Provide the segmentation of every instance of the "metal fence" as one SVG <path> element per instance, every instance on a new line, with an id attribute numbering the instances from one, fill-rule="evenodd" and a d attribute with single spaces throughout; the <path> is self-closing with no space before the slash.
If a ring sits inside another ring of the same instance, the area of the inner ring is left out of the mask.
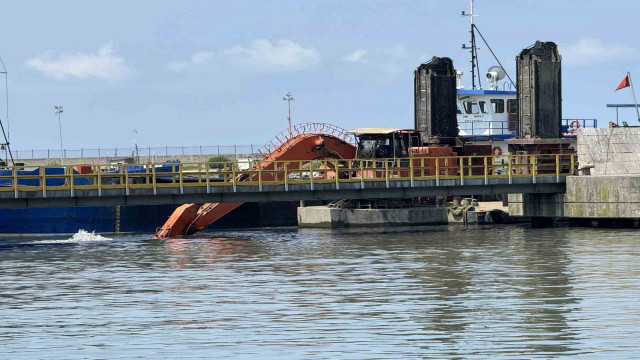
<path id="1" fill-rule="evenodd" d="M 167 156 L 196 155 L 250 155 L 255 154 L 262 145 L 212 145 L 208 146 L 177 146 L 155 147 L 138 147 L 137 155 L 133 148 L 120 148 L 64 149 L 62 152 L 62 158 L 82 158 L 105 157 L 120 157 L 137 156 L 144 157 Z M 48 149 L 34 150 L 13 150 L 13 156 L 17 159 L 59 159 L 61 156 L 61 150 Z"/>

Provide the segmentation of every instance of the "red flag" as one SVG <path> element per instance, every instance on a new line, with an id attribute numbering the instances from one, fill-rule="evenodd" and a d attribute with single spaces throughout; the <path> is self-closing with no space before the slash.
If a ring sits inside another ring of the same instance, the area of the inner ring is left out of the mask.
<path id="1" fill-rule="evenodd" d="M 627 74 L 618 86 L 615 91 L 617 91 L 624 88 L 629 87 L 630 85 L 629 75 Z"/>

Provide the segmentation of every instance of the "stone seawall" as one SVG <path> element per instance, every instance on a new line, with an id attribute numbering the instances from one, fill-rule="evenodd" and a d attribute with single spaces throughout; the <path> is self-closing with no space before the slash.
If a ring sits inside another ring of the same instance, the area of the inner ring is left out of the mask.
<path id="1" fill-rule="evenodd" d="M 589 168 L 591 175 L 613 175 L 640 174 L 640 128 L 620 127 L 615 128 L 589 128 L 579 129 L 577 139 L 577 157 L 580 168 Z"/>

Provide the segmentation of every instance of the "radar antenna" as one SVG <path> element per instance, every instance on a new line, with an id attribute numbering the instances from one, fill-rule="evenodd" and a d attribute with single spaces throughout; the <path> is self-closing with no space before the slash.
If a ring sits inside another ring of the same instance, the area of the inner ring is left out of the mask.
<path id="1" fill-rule="evenodd" d="M 487 71 L 486 76 L 489 83 L 489 90 L 498 90 L 498 82 L 506 77 L 506 73 L 502 67 L 500 66 L 493 66 Z"/>

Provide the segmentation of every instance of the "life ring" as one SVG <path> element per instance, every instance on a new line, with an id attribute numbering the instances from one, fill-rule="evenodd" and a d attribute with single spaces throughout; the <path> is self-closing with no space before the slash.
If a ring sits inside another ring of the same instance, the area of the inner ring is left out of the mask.
<path id="1" fill-rule="evenodd" d="M 502 149 L 500 147 L 496 146 L 495 145 L 492 149 L 492 154 L 495 156 L 501 156 L 502 154 Z"/>
<path id="2" fill-rule="evenodd" d="M 570 124 L 570 128 L 576 131 L 580 128 L 580 122 L 577 120 L 573 120 Z"/>

